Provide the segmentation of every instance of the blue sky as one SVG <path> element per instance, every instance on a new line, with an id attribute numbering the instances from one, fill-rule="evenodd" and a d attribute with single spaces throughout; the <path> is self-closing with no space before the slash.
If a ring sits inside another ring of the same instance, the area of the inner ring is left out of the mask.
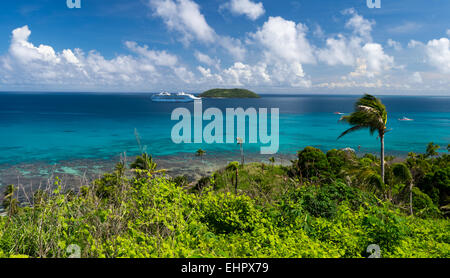
<path id="1" fill-rule="evenodd" d="M 81 9 L 68 9 L 65 0 L 16 0 L 3 2 L 0 11 L 0 91 L 87 91 L 154 92 L 162 90 L 198 92 L 213 87 L 246 87 L 262 93 L 346 93 L 411 94 L 450 95 L 450 0 L 381 0 L 381 9 L 368 9 L 365 0 L 298 0 L 294 1 L 228 0 L 81 0 Z"/>

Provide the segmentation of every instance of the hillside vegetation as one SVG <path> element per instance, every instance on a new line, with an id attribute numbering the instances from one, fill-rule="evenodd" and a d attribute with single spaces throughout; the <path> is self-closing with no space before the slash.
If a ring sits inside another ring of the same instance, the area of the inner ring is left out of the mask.
<path id="1" fill-rule="evenodd" d="M 372 244 L 380 245 L 381 257 L 450 257 L 450 222 L 448 218 L 450 175 L 450 155 L 410 154 L 404 163 L 387 163 L 386 168 L 386 183 L 380 182 L 378 158 L 369 154 L 359 158 L 352 152 L 332 150 L 325 153 L 310 146 L 299 152 L 296 160 L 289 166 L 280 166 L 272 159 L 267 163 L 254 163 L 240 166 L 237 162 L 202 179 L 194 185 L 188 185 L 184 177 L 170 178 L 159 171 L 151 156 L 144 154 L 129 166 L 123 161 L 118 163 L 115 170 L 76 192 L 64 189 L 63 181 L 56 179 L 53 190 L 36 192 L 30 199 L 31 206 L 20 206 L 15 198 L 15 187 L 9 187 L 3 202 L 8 215 L 0 218 L 0 257 L 68 257 L 79 247 L 80 257 L 227 257 L 272 257 L 279 258 L 368 257 L 367 247 Z M 409 178 L 399 174 L 400 166 L 411 172 L 413 180 L 413 216 L 409 212 Z"/>
<path id="2" fill-rule="evenodd" d="M 212 89 L 207 91 L 200 94 L 200 97 L 205 98 L 260 98 L 260 96 L 253 92 L 245 89 Z"/>

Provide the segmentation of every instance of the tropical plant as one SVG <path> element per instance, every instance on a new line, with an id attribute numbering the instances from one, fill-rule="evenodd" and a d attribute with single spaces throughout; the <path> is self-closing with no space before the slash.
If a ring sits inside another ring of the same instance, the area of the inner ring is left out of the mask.
<path id="1" fill-rule="evenodd" d="M 426 156 L 429 157 L 433 157 L 438 155 L 438 154 L 437 150 L 441 147 L 439 145 L 435 144 L 432 142 L 430 142 L 427 146 L 426 152 Z"/>
<path id="2" fill-rule="evenodd" d="M 206 153 L 207 152 L 202 149 L 198 149 L 196 152 L 196 156 L 201 158 L 202 166 L 203 166 L 203 170 L 205 173 L 205 167 L 204 163 L 203 158 Z"/>
<path id="3" fill-rule="evenodd" d="M 340 120 L 349 123 L 352 127 L 343 132 L 338 138 L 338 139 L 349 133 L 359 130 L 367 128 L 369 129 L 371 134 L 378 132 L 378 137 L 380 138 L 381 146 L 381 162 L 380 160 L 381 168 L 381 173 L 382 181 L 385 182 L 385 167 L 384 144 L 384 137 L 387 130 L 386 123 L 387 125 L 387 112 L 386 108 L 379 99 L 369 94 L 365 94 L 364 97 L 358 100 L 355 105 L 355 112 L 354 112 L 347 116 L 343 116 Z"/>
<path id="4" fill-rule="evenodd" d="M 13 215 L 17 212 L 18 208 L 18 202 L 16 198 L 14 197 L 16 190 L 15 186 L 13 185 L 8 185 L 5 190 L 3 199 L 2 204 L 2 205 L 6 211 L 7 211 L 9 216 Z"/>
<path id="5" fill-rule="evenodd" d="M 196 152 L 196 156 L 201 157 L 203 157 L 206 153 L 207 152 L 202 149 L 198 149 Z"/>
<path id="6" fill-rule="evenodd" d="M 151 175 L 167 171 L 163 169 L 159 170 L 156 170 L 157 166 L 157 165 L 153 160 L 152 156 L 147 154 L 148 153 L 144 153 L 141 155 L 136 157 L 136 159 L 130 166 L 136 173 L 136 174 L 142 178 L 143 174 L 147 174 Z"/>
<path id="7" fill-rule="evenodd" d="M 413 178 L 411 172 L 407 166 L 403 163 L 397 163 L 393 165 L 392 166 L 392 170 L 395 177 L 403 182 L 407 185 L 409 186 L 409 197 L 410 211 L 410 215 L 413 215 Z"/>
<path id="8" fill-rule="evenodd" d="M 239 163 L 237 162 L 230 162 L 226 168 L 227 171 L 233 171 L 234 173 L 234 180 L 235 194 L 237 194 L 238 181 L 239 171 Z"/>

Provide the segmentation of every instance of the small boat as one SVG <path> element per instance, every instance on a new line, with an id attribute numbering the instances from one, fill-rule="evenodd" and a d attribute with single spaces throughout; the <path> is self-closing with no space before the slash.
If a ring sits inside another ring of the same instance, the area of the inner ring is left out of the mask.
<path id="1" fill-rule="evenodd" d="M 338 112 L 334 112 L 334 114 L 339 115 L 344 115 L 346 113 Z"/>
<path id="2" fill-rule="evenodd" d="M 402 118 L 397 120 L 402 121 L 413 121 L 415 120 L 405 117 Z"/>
<path id="3" fill-rule="evenodd" d="M 155 102 L 191 102 L 196 100 L 200 100 L 202 99 L 191 94 L 188 94 L 184 92 L 180 92 L 176 94 L 172 94 L 167 92 L 161 92 L 163 93 L 153 95 L 151 99 Z"/>

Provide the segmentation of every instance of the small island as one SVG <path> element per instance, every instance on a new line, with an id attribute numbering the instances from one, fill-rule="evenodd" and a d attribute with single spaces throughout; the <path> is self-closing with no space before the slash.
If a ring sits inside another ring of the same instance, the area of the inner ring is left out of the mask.
<path id="1" fill-rule="evenodd" d="M 200 93 L 200 97 L 205 98 L 259 98 L 261 97 L 257 94 L 249 90 L 236 88 L 234 89 L 213 89 L 206 91 L 201 94 Z"/>

